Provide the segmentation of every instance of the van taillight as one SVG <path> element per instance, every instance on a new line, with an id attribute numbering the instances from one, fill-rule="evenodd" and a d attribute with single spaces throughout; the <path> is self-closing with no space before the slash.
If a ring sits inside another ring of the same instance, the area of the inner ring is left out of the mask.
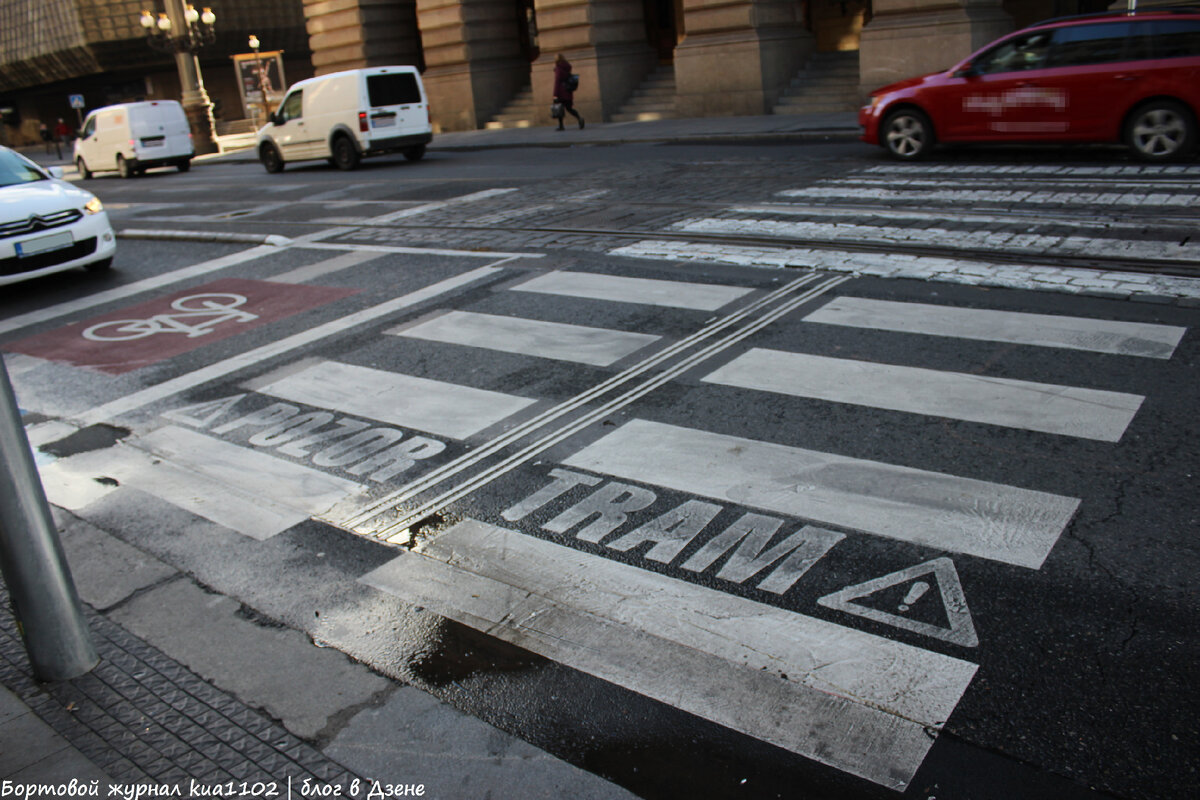
<path id="1" fill-rule="evenodd" d="M 131 149 L 135 148 L 136 146 L 136 142 L 133 138 L 129 140 L 129 145 Z"/>
<path id="2" fill-rule="evenodd" d="M 368 132 L 369 128 L 368 115 L 366 112 L 359 112 L 358 118 L 359 120 L 359 128 L 360 132 Z"/>

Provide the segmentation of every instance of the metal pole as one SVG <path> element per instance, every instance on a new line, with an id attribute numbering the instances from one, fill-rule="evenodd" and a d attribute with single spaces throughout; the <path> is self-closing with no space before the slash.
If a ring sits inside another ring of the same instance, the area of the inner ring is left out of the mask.
<path id="1" fill-rule="evenodd" d="M 90 637 L 76 590 L 70 574 L 20 418 L 8 372 L 0 356 L 0 568 L 9 591 L 13 610 L 36 676 L 45 681 L 64 680 L 80 676 L 91 670 L 99 661 Z"/>

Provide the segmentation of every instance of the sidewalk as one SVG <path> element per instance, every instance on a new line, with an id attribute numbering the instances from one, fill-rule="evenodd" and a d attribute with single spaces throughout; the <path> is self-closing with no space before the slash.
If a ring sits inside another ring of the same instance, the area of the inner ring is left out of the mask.
<path id="1" fill-rule="evenodd" d="M 563 147 L 583 145 L 612 145 L 636 143 L 717 143 L 738 144 L 837 141 L 857 141 L 860 129 L 857 122 L 857 112 L 833 112 L 792 115 L 769 115 L 746 117 L 693 118 L 617 123 L 588 123 L 582 131 L 572 124 L 560 133 L 554 126 L 469 131 L 435 134 L 430 150 L 442 151 L 532 147 Z M 47 155 L 42 143 L 17 149 L 32 160 L 45 165 L 67 165 L 72 162 L 67 149 L 60 160 L 55 154 Z M 199 162 L 257 161 L 257 153 L 252 148 L 198 157 Z"/>
<path id="2" fill-rule="evenodd" d="M 332 797 L 332 787 L 343 787 L 338 797 L 362 800 L 378 784 L 431 798 L 497 796 L 536 799 L 627 800 L 632 794 L 457 710 L 420 689 L 380 675 L 334 649 L 317 645 L 299 632 L 267 620 L 230 597 L 212 592 L 175 568 L 65 511 L 53 510 L 101 663 L 75 680 L 44 684 L 34 679 L 3 588 L 0 583 L 0 780 L 18 796 L 119 796 L 131 800 L 156 794 L 300 798 L 305 781 Z"/>

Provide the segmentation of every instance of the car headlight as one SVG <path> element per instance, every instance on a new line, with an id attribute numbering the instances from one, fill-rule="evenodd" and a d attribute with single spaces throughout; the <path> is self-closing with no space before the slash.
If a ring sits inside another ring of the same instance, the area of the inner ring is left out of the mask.
<path id="1" fill-rule="evenodd" d="M 84 205 L 84 210 L 89 214 L 95 214 L 101 212 L 103 209 L 103 205 L 98 197 L 93 197 Z"/>

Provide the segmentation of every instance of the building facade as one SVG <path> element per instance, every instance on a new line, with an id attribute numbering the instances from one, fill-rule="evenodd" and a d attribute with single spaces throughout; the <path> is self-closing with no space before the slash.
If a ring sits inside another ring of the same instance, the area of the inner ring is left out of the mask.
<path id="1" fill-rule="evenodd" d="M 563 52 L 581 78 L 575 106 L 591 120 L 771 114 L 777 111 L 831 110 L 803 91 L 823 80 L 817 70 L 824 63 L 840 63 L 841 107 L 851 109 L 870 89 L 905 77 L 946 67 L 1004 32 L 1049 17 L 1104 10 L 1112 0 L 237 0 L 211 0 L 219 34 L 198 57 L 219 124 L 243 116 L 230 56 L 246 52 L 248 34 L 257 34 L 264 50 L 284 50 L 287 81 L 365 65 L 414 64 L 422 70 L 437 131 L 465 130 L 500 124 L 548 125 L 554 57 Z M 146 46 L 138 20 L 143 7 L 159 12 L 149 0 L 0 0 L 0 107 L 7 110 L 0 135 L 31 138 L 38 122 L 68 114 L 67 94 L 84 94 L 89 108 L 123 100 L 179 97 L 179 86 L 169 59 Z"/>

